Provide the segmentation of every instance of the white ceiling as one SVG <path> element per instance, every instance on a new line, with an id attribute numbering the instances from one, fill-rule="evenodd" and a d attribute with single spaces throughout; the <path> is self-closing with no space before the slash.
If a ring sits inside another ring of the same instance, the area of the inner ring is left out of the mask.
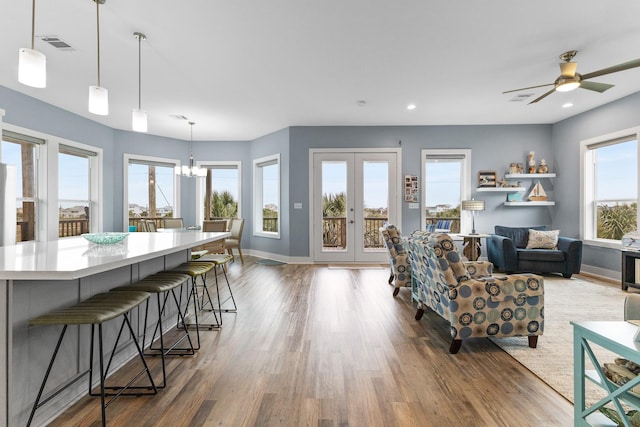
<path id="1" fill-rule="evenodd" d="M 603 94 L 580 89 L 567 93 L 555 93 L 536 104 L 509 101 L 517 94 L 501 94 L 506 90 L 552 82 L 560 73 L 558 56 L 566 50 L 577 49 L 578 72 L 583 74 L 640 57 L 640 1 L 625 0 L 547 0 L 525 1 L 503 0 L 314 0 L 107 0 L 100 8 L 102 86 L 109 90 L 110 116 L 95 116 L 87 111 L 88 86 L 97 83 L 96 26 L 95 3 L 91 0 L 36 1 L 36 36 L 56 35 L 75 48 L 73 52 L 60 51 L 36 38 L 35 48 L 47 56 L 48 84 L 46 89 L 33 89 L 17 82 L 18 48 L 31 46 L 31 1 L 0 0 L 1 55 L 0 84 L 113 128 L 130 130 L 131 110 L 137 106 L 137 72 L 138 44 L 132 32 L 144 32 L 148 39 L 142 43 L 142 108 L 149 113 L 149 133 L 189 140 L 188 124 L 169 115 L 183 115 L 194 121 L 194 140 L 249 140 L 292 125 L 416 125 L 553 123 L 640 90 L 640 68 L 593 79 L 616 86 Z M 541 96 L 548 87 L 523 92 Z M 560 108 L 567 100 L 576 104 L 573 108 Z M 410 102 L 418 106 L 411 112 L 405 108 Z M 11 109 L 0 100 L 0 108 Z"/>

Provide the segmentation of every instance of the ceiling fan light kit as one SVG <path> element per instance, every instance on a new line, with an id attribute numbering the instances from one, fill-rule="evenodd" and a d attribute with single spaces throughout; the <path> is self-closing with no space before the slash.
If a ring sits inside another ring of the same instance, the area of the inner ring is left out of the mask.
<path id="1" fill-rule="evenodd" d="M 503 92 L 503 94 L 549 86 L 553 86 L 553 88 L 530 102 L 529 104 L 536 103 L 554 92 L 568 92 L 580 88 L 602 93 L 614 86 L 610 84 L 587 81 L 592 78 L 638 67 L 640 67 L 640 59 L 630 61 L 582 75 L 576 72 L 578 63 L 570 62 L 578 52 L 575 50 L 571 50 L 560 55 L 560 59 L 566 62 L 560 63 L 561 75 L 552 83 L 511 90 Z"/>

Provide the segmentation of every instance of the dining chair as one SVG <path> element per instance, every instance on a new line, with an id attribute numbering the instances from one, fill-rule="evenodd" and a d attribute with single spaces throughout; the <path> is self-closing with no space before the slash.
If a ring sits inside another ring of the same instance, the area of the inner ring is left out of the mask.
<path id="1" fill-rule="evenodd" d="M 232 248 L 237 248 L 239 253 L 242 265 L 244 262 L 243 257 L 241 249 L 241 241 L 244 223 L 244 219 L 239 218 L 235 218 L 231 220 L 229 231 L 231 234 L 230 238 L 225 239 L 224 244 L 227 251 L 233 258 L 235 262 L 235 259 Z"/>
<path id="2" fill-rule="evenodd" d="M 184 228 L 184 222 L 182 218 L 165 218 L 163 221 L 165 229 L 169 229 Z"/>
<path id="3" fill-rule="evenodd" d="M 211 220 L 209 221 L 204 221 L 202 229 L 203 232 L 226 232 L 227 222 L 226 220 Z M 206 249 L 209 253 L 216 254 L 225 253 L 225 240 L 217 240 L 203 245 L 203 249 Z"/>

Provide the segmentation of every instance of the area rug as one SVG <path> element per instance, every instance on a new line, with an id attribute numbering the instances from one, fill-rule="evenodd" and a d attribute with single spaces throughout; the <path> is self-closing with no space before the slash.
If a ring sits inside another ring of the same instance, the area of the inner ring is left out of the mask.
<path id="1" fill-rule="evenodd" d="M 286 263 L 284 262 L 268 259 L 259 259 L 255 261 L 257 262 L 255 263 L 268 266 L 275 266 L 286 265 Z"/>
<path id="2" fill-rule="evenodd" d="M 600 320 L 623 320 L 624 300 L 627 293 L 621 290 L 619 286 L 582 277 L 575 277 L 568 279 L 547 275 L 545 279 L 545 325 L 544 334 L 539 338 L 537 349 L 530 349 L 526 339 L 516 337 L 493 339 L 496 344 L 557 391 L 568 400 L 573 402 L 573 328 L 569 321 Z M 586 380 L 586 404 L 594 403 L 606 395 L 598 386 Z M 591 347 L 600 362 L 612 362 L 618 355 L 595 345 Z M 588 357 L 586 357 L 587 369 L 592 369 Z M 630 292 L 639 292 L 630 288 Z"/>

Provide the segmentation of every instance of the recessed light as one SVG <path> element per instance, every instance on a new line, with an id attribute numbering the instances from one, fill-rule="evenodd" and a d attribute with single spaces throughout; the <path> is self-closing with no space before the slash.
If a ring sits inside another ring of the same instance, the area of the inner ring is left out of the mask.
<path id="1" fill-rule="evenodd" d="M 412 110 L 416 109 L 416 105 L 414 104 L 409 104 L 407 107 L 408 110 Z"/>
<path id="2" fill-rule="evenodd" d="M 574 104 L 570 102 L 566 103 L 561 106 L 564 108 L 569 108 L 573 106 Z"/>

